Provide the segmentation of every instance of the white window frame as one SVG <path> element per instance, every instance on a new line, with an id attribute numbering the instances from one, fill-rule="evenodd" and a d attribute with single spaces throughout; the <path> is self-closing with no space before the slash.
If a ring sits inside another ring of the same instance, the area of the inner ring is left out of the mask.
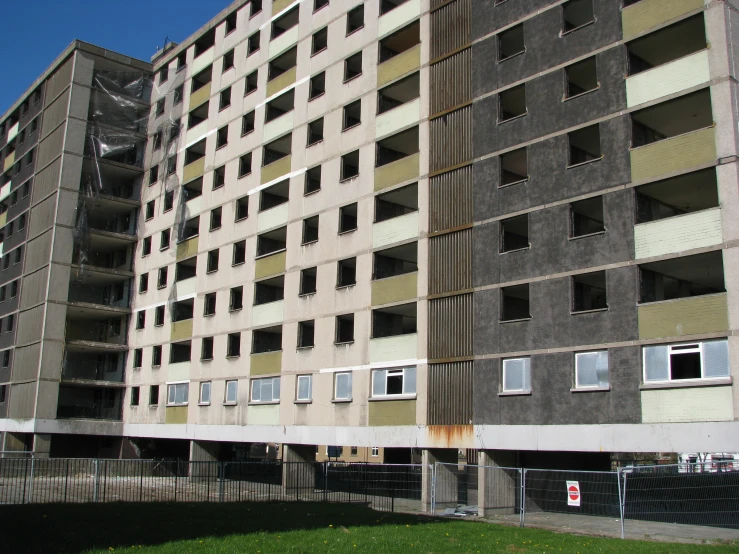
<path id="1" fill-rule="evenodd" d="M 224 397 L 224 404 L 229 405 L 233 405 L 237 404 L 238 400 L 238 380 L 225 380 Z M 233 395 L 229 395 L 230 392 L 233 392 Z"/>
<path id="2" fill-rule="evenodd" d="M 352 401 L 352 380 L 353 382 L 352 372 L 337 372 L 334 376 L 334 400 L 343 401 Z M 341 379 L 348 378 L 348 388 L 349 392 L 348 396 L 339 396 L 337 392 L 340 377 Z"/>
<path id="3" fill-rule="evenodd" d="M 312 377 L 311 373 L 306 375 L 298 375 L 296 381 L 296 401 L 301 402 L 308 402 L 312 401 Z M 308 391 L 307 397 L 301 397 L 301 382 L 307 382 Z"/>
<path id="4" fill-rule="evenodd" d="M 379 447 L 371 447 L 371 456 L 374 457 L 379 457 Z"/>
<path id="5" fill-rule="evenodd" d="M 417 393 L 417 371 L 415 365 L 410 367 L 377 369 L 372 371 L 372 398 L 415 398 Z M 400 376 L 403 379 L 403 389 L 401 393 L 397 394 L 387 394 L 387 379 Z M 375 385 L 382 385 L 379 389 Z M 411 373 L 413 376 L 412 380 L 410 377 Z"/>
<path id="6" fill-rule="evenodd" d="M 592 351 L 575 353 L 575 388 L 579 390 L 601 390 L 610 388 L 610 362 L 609 353 L 607 349 Z M 607 381 L 605 385 L 595 384 L 597 385 L 584 385 L 580 383 L 580 374 L 578 370 L 579 364 L 579 360 L 586 356 L 596 354 L 600 354 L 605 352 L 606 356 L 606 379 Z"/>
<path id="7" fill-rule="evenodd" d="M 260 404 L 275 404 L 280 402 L 280 377 L 268 377 L 266 378 L 257 378 L 251 379 L 250 390 L 250 402 Z M 270 400 L 263 400 L 261 397 L 261 391 L 262 383 L 268 380 L 271 382 L 272 391 Z M 259 383 L 259 394 L 257 399 L 255 396 L 255 388 Z M 275 397 L 275 384 L 277 384 L 277 394 Z"/>
<path id="8" fill-rule="evenodd" d="M 730 361 L 727 367 L 726 375 L 716 376 L 705 376 L 705 345 L 708 343 L 717 343 L 721 342 L 725 343 L 728 351 L 728 339 L 720 339 L 716 340 L 702 341 L 654 345 L 642 347 L 642 376 L 644 384 L 685 383 L 699 383 L 703 381 L 728 380 L 731 374 Z M 689 379 L 672 379 L 672 355 L 686 354 L 698 352 L 700 355 L 701 377 Z M 650 349 L 663 348 L 667 348 L 667 379 L 647 379 L 647 353 Z"/>
<path id="9" fill-rule="evenodd" d="M 521 357 L 515 358 L 504 359 L 502 364 L 501 385 L 501 389 L 503 393 L 510 393 L 527 394 L 531 392 L 531 372 L 530 357 Z M 524 378 L 524 382 L 528 381 L 529 388 L 511 389 L 506 388 L 506 382 L 507 364 L 516 361 L 526 360 L 524 369 L 528 372 L 528 379 Z"/>
<path id="10" fill-rule="evenodd" d="M 212 396 L 212 381 L 204 381 L 200 383 L 199 401 L 199 405 L 210 405 Z M 203 393 L 207 390 L 207 395 Z M 207 400 L 205 397 L 207 396 Z"/>
<path id="11" fill-rule="evenodd" d="M 167 383 L 167 406 L 183 406 L 188 405 L 189 399 L 189 380 L 184 382 L 177 382 Z M 177 399 L 177 390 L 184 390 L 184 400 L 181 396 L 179 402 Z"/>

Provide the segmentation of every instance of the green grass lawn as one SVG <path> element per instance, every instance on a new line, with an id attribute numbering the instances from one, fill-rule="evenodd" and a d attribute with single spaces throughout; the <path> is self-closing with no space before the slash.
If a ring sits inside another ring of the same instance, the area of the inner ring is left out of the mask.
<path id="1" fill-rule="evenodd" d="M 0 551 L 15 554 L 56 553 L 75 554 L 87 552 L 102 553 L 133 551 L 149 554 L 282 553 L 372 552 L 433 553 L 447 552 L 585 553 L 625 552 L 634 553 L 738 553 L 739 545 L 685 545 L 588 537 L 475 522 L 376 512 L 360 505 L 300 503 L 184 504 L 150 504 L 13 505 L 0 507 Z"/>

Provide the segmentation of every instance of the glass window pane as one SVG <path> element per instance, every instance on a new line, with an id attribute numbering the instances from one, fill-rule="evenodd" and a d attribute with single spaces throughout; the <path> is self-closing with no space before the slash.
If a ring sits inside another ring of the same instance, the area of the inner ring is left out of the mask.
<path id="1" fill-rule="evenodd" d="M 416 394 L 416 367 L 411 367 L 409 368 L 405 368 L 404 389 L 404 394 Z"/>
<path id="2" fill-rule="evenodd" d="M 336 399 L 351 399 L 351 373 L 341 373 L 336 375 Z"/>
<path id="3" fill-rule="evenodd" d="M 201 385 L 201 403 L 210 403 L 211 383 L 209 382 L 202 382 Z"/>
<path id="4" fill-rule="evenodd" d="M 168 403 L 172 405 L 175 401 L 175 386 L 173 385 L 169 385 L 168 388 Z"/>
<path id="5" fill-rule="evenodd" d="M 703 363 L 703 378 L 729 377 L 728 340 L 718 341 L 710 341 L 703 343 L 703 350 L 704 354 Z"/>
<path id="6" fill-rule="evenodd" d="M 238 381 L 227 381 L 226 386 L 226 402 L 237 402 L 237 397 Z"/>
<path id="7" fill-rule="evenodd" d="M 272 379 L 261 379 L 261 402 L 268 402 L 272 401 Z"/>
<path id="8" fill-rule="evenodd" d="M 252 383 L 252 401 L 256 402 L 261 401 L 261 385 L 260 380 L 253 380 Z"/>
<path id="9" fill-rule="evenodd" d="M 386 394 L 386 370 L 375 370 L 373 373 L 373 381 L 372 396 L 382 396 Z"/>
<path id="10" fill-rule="evenodd" d="M 274 379 L 273 377 L 272 392 L 272 400 L 275 401 L 279 401 L 280 395 L 280 379 L 279 377 L 275 377 Z"/>
<path id="11" fill-rule="evenodd" d="M 524 359 L 512 359 L 503 361 L 503 391 L 513 391 L 524 390 Z"/>
<path id="12" fill-rule="evenodd" d="M 609 382 L 608 375 L 608 351 L 593 352 L 581 353 L 576 354 L 576 387 L 580 388 L 591 387 L 607 387 Z"/>
<path id="13" fill-rule="evenodd" d="M 668 346 L 664 345 L 644 347 L 644 377 L 645 381 L 664 381 L 668 380 L 668 373 L 669 369 L 668 360 Z"/>
<path id="14" fill-rule="evenodd" d="M 298 400 L 310 400 L 310 376 L 298 376 Z"/>

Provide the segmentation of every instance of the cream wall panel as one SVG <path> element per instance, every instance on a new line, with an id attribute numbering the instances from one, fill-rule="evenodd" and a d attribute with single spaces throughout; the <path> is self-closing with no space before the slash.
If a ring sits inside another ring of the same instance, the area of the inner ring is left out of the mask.
<path id="1" fill-rule="evenodd" d="M 370 363 L 390 361 L 413 360 L 417 359 L 417 350 L 418 336 L 416 333 L 390 337 L 370 339 Z"/>
<path id="2" fill-rule="evenodd" d="M 247 408 L 247 424 L 256 425 L 279 425 L 279 420 L 280 408 L 279 404 L 271 404 L 262 406 L 254 405 Z"/>
<path id="3" fill-rule="evenodd" d="M 378 138 L 390 135 L 404 128 L 416 123 L 420 120 L 420 97 L 394 108 L 378 116 L 376 120 L 376 137 Z"/>
<path id="4" fill-rule="evenodd" d="M 186 134 L 186 144 L 190 144 L 196 142 L 204 137 L 208 130 L 208 120 L 204 120 L 204 121 L 189 129 Z"/>
<path id="5" fill-rule="evenodd" d="M 299 33 L 299 25 L 296 25 L 269 43 L 269 58 L 272 58 L 290 47 L 298 41 Z"/>
<path id="6" fill-rule="evenodd" d="M 710 81 L 709 60 L 708 51 L 704 50 L 674 61 L 637 74 L 626 79 L 627 106 L 631 107 L 677 93 Z"/>
<path id="7" fill-rule="evenodd" d="M 284 318 L 284 301 L 273 302 L 252 307 L 252 325 L 256 327 L 257 326 L 267 325 L 282 322 Z"/>
<path id="8" fill-rule="evenodd" d="M 734 413 L 732 401 L 732 391 L 730 386 L 724 387 L 707 387 L 652 390 L 645 390 L 641 392 L 642 409 L 642 423 L 668 423 L 710 421 L 733 421 Z"/>
<path id="9" fill-rule="evenodd" d="M 188 381 L 190 378 L 191 362 L 182 362 L 178 363 L 170 363 L 167 368 L 167 382 Z"/>
<path id="10" fill-rule="evenodd" d="M 403 26 L 414 19 L 420 16 L 421 10 L 421 4 L 420 0 L 409 0 L 385 14 L 379 18 L 378 27 L 378 36 L 382 37 Z"/>
<path id="11" fill-rule="evenodd" d="M 373 247 L 375 248 L 418 237 L 419 235 L 419 217 L 418 212 L 413 212 L 408 214 L 378 223 L 373 225 Z"/>
<path id="12" fill-rule="evenodd" d="M 636 259 L 686 251 L 691 249 L 712 246 L 722 242 L 721 208 L 714 208 L 701 211 L 668 218 L 652 222 L 640 224 L 634 227 L 635 252 Z"/>
<path id="13" fill-rule="evenodd" d="M 271 228 L 278 227 L 286 224 L 289 216 L 289 201 L 282 204 L 259 213 L 258 216 L 257 231 L 261 232 Z"/>
<path id="14" fill-rule="evenodd" d="M 294 125 L 294 119 L 295 111 L 293 110 L 265 124 L 263 132 L 263 142 L 269 142 L 275 138 L 287 133 L 293 129 Z"/>
<path id="15" fill-rule="evenodd" d="M 191 75 L 195 75 L 204 69 L 214 61 L 215 48 L 212 47 L 193 60 L 192 64 L 192 68 Z"/>
<path id="16" fill-rule="evenodd" d="M 623 39 L 628 40 L 652 28 L 668 22 L 693 11 L 703 8 L 705 0 L 644 0 L 622 9 L 622 17 Z"/>

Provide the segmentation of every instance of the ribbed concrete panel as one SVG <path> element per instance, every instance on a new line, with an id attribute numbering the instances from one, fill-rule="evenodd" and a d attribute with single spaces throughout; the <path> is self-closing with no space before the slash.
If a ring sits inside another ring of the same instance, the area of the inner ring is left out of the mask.
<path id="1" fill-rule="evenodd" d="M 43 140 L 39 144 L 38 148 L 37 167 L 43 167 L 61 154 L 63 148 L 64 142 L 66 125 L 62 125 L 52 132 Z"/>
<path id="2" fill-rule="evenodd" d="M 33 203 L 36 203 L 53 192 L 58 188 L 61 171 L 61 159 L 58 159 L 35 175 L 32 192 Z"/>
<path id="3" fill-rule="evenodd" d="M 430 96 L 431 114 L 435 114 L 455 107 L 471 100 L 472 95 L 471 88 L 471 62 L 472 58 L 471 49 L 467 49 L 430 66 Z"/>
<path id="4" fill-rule="evenodd" d="M 694 54 L 680 58 L 674 61 L 637 74 L 626 79 L 627 106 L 632 107 L 674 94 L 700 85 L 710 81 L 708 50 L 703 50 Z"/>
<path id="5" fill-rule="evenodd" d="M 473 142 L 472 138 L 473 126 L 473 113 L 472 106 L 465 107 L 432 120 L 429 125 L 430 129 L 430 150 L 429 157 L 430 171 L 433 172 L 452 167 L 471 161 L 473 154 Z"/>
<path id="6" fill-rule="evenodd" d="M 632 181 L 644 180 L 692 168 L 699 165 L 711 162 L 716 160 L 715 128 L 711 127 L 687 133 L 639 147 L 631 150 L 631 163 Z"/>
<path id="7" fill-rule="evenodd" d="M 35 206 L 31 211 L 28 235 L 29 240 L 34 238 L 50 228 L 53 224 L 55 217 L 57 194 L 54 194 Z"/>
<path id="8" fill-rule="evenodd" d="M 704 5 L 704 0 L 643 0 L 623 9 L 622 16 L 623 37 L 626 41 L 650 29 L 678 18 L 696 10 L 702 9 Z"/>
<path id="9" fill-rule="evenodd" d="M 440 359 L 469 356 L 473 355 L 473 294 L 465 294 L 430 300 L 428 305 L 429 313 L 428 349 L 430 359 Z"/>
<path id="10" fill-rule="evenodd" d="M 431 13 L 431 60 L 436 59 L 468 44 L 471 39 L 471 18 L 472 4 L 471 0 L 457 0 L 450 3 L 436 11 Z"/>
<path id="11" fill-rule="evenodd" d="M 34 382 L 11 385 L 9 400 L 10 403 L 8 411 L 8 417 L 14 419 L 28 419 L 34 416 L 36 396 L 36 390 L 37 384 Z"/>
<path id="12" fill-rule="evenodd" d="M 19 312 L 18 323 L 17 344 L 26 344 L 40 340 L 43 326 L 44 314 L 44 306 L 39 306 L 26 311 Z"/>
<path id="13" fill-rule="evenodd" d="M 385 401 L 369 402 L 369 414 L 368 423 L 370 426 L 401 425 L 416 425 L 416 400 L 389 400 Z"/>
<path id="14" fill-rule="evenodd" d="M 461 231 L 429 238 L 429 294 L 435 294 L 472 289 L 472 229 L 466 229 Z"/>
<path id="15" fill-rule="evenodd" d="M 25 260 L 25 269 L 26 273 L 30 273 L 49 263 L 51 252 L 51 242 L 52 234 L 50 230 L 34 239 L 27 242 Z"/>
<path id="16" fill-rule="evenodd" d="M 473 361 L 461 362 L 428 365 L 428 388 L 427 425 L 469 425 L 473 418 Z"/>
<path id="17" fill-rule="evenodd" d="M 13 355 L 13 370 L 12 377 L 14 381 L 19 381 L 36 379 L 38 375 L 38 368 L 42 343 L 38 342 L 27 346 L 16 348 Z"/>
<path id="18" fill-rule="evenodd" d="M 46 82 L 45 99 L 45 105 L 47 106 L 51 104 L 54 100 L 71 82 L 74 58 L 70 57 L 52 74 Z"/>
<path id="19" fill-rule="evenodd" d="M 472 175 L 472 165 L 430 178 L 430 189 L 429 193 L 430 199 L 429 231 L 434 232 L 472 224 L 473 220 L 472 189 L 473 184 Z"/>
<path id="20" fill-rule="evenodd" d="M 65 120 L 67 116 L 69 97 L 71 89 L 67 89 L 44 110 L 41 136 L 45 136 Z"/>

